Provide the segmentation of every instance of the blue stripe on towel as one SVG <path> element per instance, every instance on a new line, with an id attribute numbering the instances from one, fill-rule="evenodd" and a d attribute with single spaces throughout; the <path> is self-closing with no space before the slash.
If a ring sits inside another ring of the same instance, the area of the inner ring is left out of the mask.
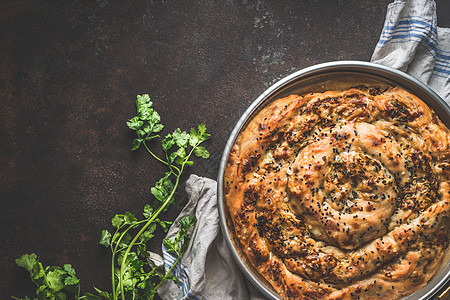
<path id="1" fill-rule="evenodd" d="M 171 272 L 173 276 L 175 276 L 178 280 L 177 284 L 180 289 L 183 296 L 181 300 L 204 300 L 205 298 L 200 294 L 191 289 L 188 275 L 186 269 L 179 260 L 176 266 L 173 268 Z M 178 257 L 175 254 L 167 252 L 167 249 L 163 246 L 162 248 L 163 252 L 164 262 L 164 266 L 166 270 L 170 269 L 176 261 Z"/>
<path id="2" fill-rule="evenodd" d="M 410 41 L 416 41 L 420 43 L 429 51 L 434 55 L 437 51 L 437 29 L 432 25 L 431 21 L 419 16 L 411 16 L 409 17 L 403 17 L 396 23 L 389 23 L 384 26 L 377 47 L 380 48 L 391 43 L 398 43 Z"/>
<path id="3" fill-rule="evenodd" d="M 448 53 L 450 52 L 446 51 L 439 50 L 437 53 L 435 62 L 433 72 L 434 75 L 446 78 L 450 78 L 450 55 L 445 55 L 441 53 L 444 52 Z"/>
<path id="4" fill-rule="evenodd" d="M 381 48 L 389 44 L 394 44 L 407 43 L 412 41 L 420 43 L 426 50 L 435 57 L 433 72 L 433 75 L 438 77 L 449 78 L 450 74 L 450 51 L 445 51 L 438 49 L 438 42 L 437 29 L 431 20 L 421 16 L 406 16 L 398 18 L 400 19 L 396 22 L 388 21 L 383 28 L 379 41 L 376 47 Z"/>

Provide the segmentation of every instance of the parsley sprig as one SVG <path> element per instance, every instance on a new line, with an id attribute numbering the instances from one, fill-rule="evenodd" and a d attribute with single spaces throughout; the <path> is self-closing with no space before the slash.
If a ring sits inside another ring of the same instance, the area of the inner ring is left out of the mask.
<path id="1" fill-rule="evenodd" d="M 160 122 L 160 116 L 152 107 L 152 103 L 149 96 L 145 94 L 137 96 L 136 104 L 137 114 L 127 122 L 128 127 L 136 132 L 137 137 L 133 141 L 131 150 L 136 150 L 143 146 L 151 156 L 161 163 L 167 166 L 168 170 L 162 178 L 151 188 L 151 192 L 155 198 L 153 205 L 145 205 L 143 213 L 144 219 L 139 220 L 129 212 L 115 216 L 112 220 L 112 225 L 117 230 L 113 233 L 103 229 L 100 244 L 110 248 L 112 253 L 112 290 L 111 299 L 136 299 L 140 293 L 147 299 L 152 299 L 158 287 L 167 279 L 175 279 L 169 275 L 170 271 L 164 275 L 160 275 L 155 268 L 148 271 L 144 271 L 145 260 L 148 256 L 147 249 L 147 242 L 152 238 L 158 225 L 165 231 L 171 223 L 158 218 L 160 213 L 166 211 L 169 206 L 175 199 L 174 195 L 186 166 L 190 166 L 194 163 L 190 159 L 192 155 L 202 158 L 208 158 L 210 153 L 200 144 L 210 138 L 203 123 L 197 126 L 197 130 L 192 129 L 188 133 L 177 128 L 171 134 L 167 134 L 161 142 L 161 146 L 165 156 L 161 158 L 151 151 L 148 143 L 160 137 L 160 133 L 164 127 Z M 188 229 L 195 224 L 195 219 L 188 218 L 180 220 L 181 230 L 175 240 L 164 240 L 164 244 L 169 246 L 168 250 L 174 252 L 180 257 L 187 248 L 188 236 Z M 154 282 L 155 277 L 160 281 L 156 286 Z"/>
<path id="2" fill-rule="evenodd" d="M 115 215 L 111 221 L 114 231 L 103 230 L 99 243 L 111 250 L 111 292 L 102 291 L 94 287 L 98 295 L 87 293 L 80 297 L 80 281 L 71 265 L 67 264 L 62 268 L 55 266 L 45 267 L 39 262 L 36 254 L 26 254 L 16 260 L 17 264 L 29 271 L 31 278 L 38 288 L 36 292 L 37 299 L 48 299 L 63 300 L 67 299 L 67 295 L 73 295 L 74 299 L 85 300 L 96 300 L 105 299 L 110 300 L 153 299 L 159 287 L 167 280 L 178 280 L 170 273 L 187 249 L 190 239 L 190 232 L 196 223 L 196 219 L 189 216 L 180 219 L 180 230 L 174 239 L 164 239 L 163 244 L 169 252 L 176 254 L 177 258 L 174 264 L 165 274 L 161 274 L 157 267 L 150 267 L 146 261 L 148 257 L 147 246 L 159 226 L 162 230 L 167 231 L 172 222 L 162 220 L 158 217 L 175 201 L 175 194 L 180 182 L 180 178 L 186 167 L 193 166 L 192 155 L 202 158 L 209 158 L 209 152 L 200 144 L 210 138 L 203 123 L 197 126 L 197 130 L 191 128 L 189 133 L 182 131 L 178 128 L 163 138 L 161 144 L 164 156 L 160 157 L 150 150 L 148 144 L 160 137 L 159 133 L 164 129 L 160 116 L 152 107 L 149 94 L 137 95 L 136 104 L 137 112 L 135 117 L 131 118 L 127 123 L 128 127 L 136 132 L 136 137 L 133 141 L 131 150 L 136 150 L 143 146 L 150 155 L 159 162 L 167 166 L 167 171 L 150 190 L 155 199 L 152 205 L 148 204 L 144 206 L 141 220 L 129 212 Z M 28 296 L 23 300 L 31 300 Z"/>

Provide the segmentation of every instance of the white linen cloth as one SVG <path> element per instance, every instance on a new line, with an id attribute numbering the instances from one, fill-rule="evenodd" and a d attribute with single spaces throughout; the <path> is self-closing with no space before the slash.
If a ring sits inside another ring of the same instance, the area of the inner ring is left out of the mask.
<path id="1" fill-rule="evenodd" d="M 167 238 L 175 238 L 179 229 L 178 220 L 187 215 L 195 216 L 198 220 L 193 232 L 191 242 L 185 254 L 174 268 L 172 273 L 179 279 L 177 285 L 172 281 L 166 281 L 157 292 L 163 300 L 193 299 L 210 300 L 222 299 L 251 300 L 266 299 L 244 277 L 235 263 L 220 230 L 217 205 L 216 192 L 217 183 L 213 180 L 191 175 L 186 184 L 186 189 L 189 199 L 187 204 L 168 232 Z M 450 29 L 436 27 L 436 7 L 434 1 L 418 0 L 397 0 L 388 6 L 386 19 L 380 39 L 373 54 L 371 61 L 398 69 L 406 72 L 427 84 L 445 100 L 450 104 Z M 149 259 L 150 264 L 155 265 L 162 264 L 167 271 L 172 266 L 176 258 L 173 254 L 167 252 L 163 246 L 163 259 L 152 253 Z"/>
<path id="2" fill-rule="evenodd" d="M 434 1 L 428 0 L 396 0 L 388 6 L 386 18 L 382 32 L 371 59 L 373 63 L 385 65 L 405 72 L 416 78 L 426 84 L 438 94 L 450 105 L 450 28 L 442 28 L 437 26 L 436 5 Z"/>

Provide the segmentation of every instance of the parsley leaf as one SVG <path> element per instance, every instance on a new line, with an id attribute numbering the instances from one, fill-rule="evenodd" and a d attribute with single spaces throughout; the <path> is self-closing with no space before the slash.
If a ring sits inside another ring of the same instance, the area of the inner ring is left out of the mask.
<path id="1" fill-rule="evenodd" d="M 138 149 L 141 145 L 143 141 L 144 140 L 140 138 L 136 138 L 135 140 L 134 138 L 131 149 L 133 151 Z"/>
<path id="2" fill-rule="evenodd" d="M 200 124 L 199 126 L 198 124 L 198 129 L 197 133 L 194 129 L 191 128 L 190 132 L 190 136 L 189 143 L 192 147 L 194 147 L 210 138 L 210 134 L 206 133 L 206 127 L 204 124 Z"/>
<path id="3" fill-rule="evenodd" d="M 209 153 L 203 146 L 199 146 L 194 149 L 194 154 L 198 157 L 205 158 L 209 158 Z"/>
<path id="4" fill-rule="evenodd" d="M 139 120 L 138 116 L 134 117 L 127 122 L 128 127 L 133 130 L 139 130 L 143 124 L 143 121 Z"/>
<path id="5" fill-rule="evenodd" d="M 108 230 L 102 230 L 102 233 L 101 238 L 99 243 L 104 246 L 107 247 L 109 247 L 111 242 L 111 232 L 110 234 Z"/>
<path id="6" fill-rule="evenodd" d="M 33 254 L 25 254 L 15 260 L 18 266 L 26 269 L 30 274 L 30 276 L 37 287 L 36 292 L 37 299 L 59 299 L 63 300 L 67 299 L 69 295 L 73 296 L 68 298 L 80 299 L 79 293 L 80 287 L 80 282 L 76 275 L 75 271 L 70 264 L 66 264 L 61 268 L 57 266 L 53 266 L 43 267 L 42 263 L 40 263 L 36 254 L 32 253 Z M 31 299 L 27 295 L 24 299 Z M 16 300 L 21 298 L 12 297 Z"/>
<path id="7" fill-rule="evenodd" d="M 144 208 L 143 216 L 148 219 L 149 218 L 151 217 L 153 213 L 153 209 L 151 205 L 150 204 L 146 204 Z"/>
<path id="8" fill-rule="evenodd" d="M 184 131 L 182 133 L 181 131 L 178 127 L 173 133 L 172 135 L 174 140 L 178 147 L 186 147 L 187 144 L 189 140 L 190 135 Z"/>
<path id="9" fill-rule="evenodd" d="M 168 134 L 163 140 L 161 143 L 162 148 L 164 151 L 168 151 L 175 143 L 175 139 L 173 138 L 172 134 Z"/>
<path id="10" fill-rule="evenodd" d="M 26 269 L 34 279 L 41 277 L 39 272 L 41 268 L 40 268 L 37 255 L 34 253 L 30 254 L 26 254 L 16 259 L 16 263 L 18 266 Z"/>
<path id="11" fill-rule="evenodd" d="M 153 103 L 151 102 L 148 94 L 137 95 L 136 103 L 137 115 L 129 120 L 127 123 L 128 127 L 136 132 L 137 138 L 134 139 L 132 145 L 131 150 L 136 150 L 142 145 L 144 141 L 153 139 L 160 136 L 154 134 L 159 132 L 165 127 L 160 123 L 160 116 L 152 107 Z"/>
<path id="12" fill-rule="evenodd" d="M 52 290 L 56 291 L 60 291 L 61 290 L 65 287 L 64 280 L 64 276 L 66 273 L 66 272 L 60 269 L 56 269 L 52 271 L 49 271 L 47 274 L 47 280 Z"/>
<path id="13" fill-rule="evenodd" d="M 113 227 L 118 229 L 124 222 L 124 218 L 123 215 L 118 215 L 116 214 L 113 218 L 111 222 Z"/>

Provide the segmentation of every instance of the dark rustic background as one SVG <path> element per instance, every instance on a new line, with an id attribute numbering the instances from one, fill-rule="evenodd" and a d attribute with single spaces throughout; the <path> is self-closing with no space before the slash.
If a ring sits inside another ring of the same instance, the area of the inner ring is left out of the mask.
<path id="1" fill-rule="evenodd" d="M 93 291 L 93 286 L 109 290 L 109 251 L 98 244 L 101 229 L 108 228 L 114 214 L 129 211 L 139 214 L 145 203 L 152 201 L 149 189 L 165 170 L 141 150 L 133 154 L 130 150 L 133 134 L 124 123 L 135 114 L 135 94 L 149 93 L 168 131 L 179 127 L 186 130 L 204 121 L 213 138 L 206 145 L 211 153 L 211 160 L 198 162 L 190 170 L 194 173 L 216 179 L 219 162 L 226 140 L 234 125 L 249 104 L 270 85 L 290 73 L 317 63 L 336 60 L 369 60 L 380 34 L 389 0 L 315 1 L 107 1 L 47 1 L 13 0 L 0 2 L 0 223 L 1 227 L 0 264 L 0 299 L 34 294 L 34 287 L 26 272 L 15 265 L 14 259 L 25 253 L 37 252 L 44 263 L 54 265 L 72 263 L 82 281 L 82 292 Z M 439 26 L 450 27 L 450 1 L 438 0 L 437 4 Z M 186 200 L 180 189 L 181 203 L 170 209 L 166 217 L 173 220 Z M 158 250 L 161 240 L 160 234 L 151 249 Z"/>

